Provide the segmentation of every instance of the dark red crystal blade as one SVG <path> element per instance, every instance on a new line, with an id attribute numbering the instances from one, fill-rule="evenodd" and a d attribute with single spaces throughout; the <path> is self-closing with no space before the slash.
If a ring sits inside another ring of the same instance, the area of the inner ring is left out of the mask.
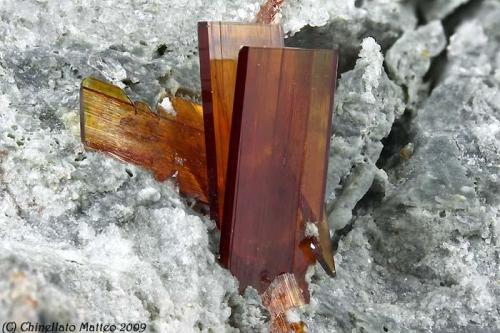
<path id="1" fill-rule="evenodd" d="M 315 261 L 312 254 L 301 246 L 306 241 L 305 228 L 307 222 L 318 224 L 323 220 L 325 187 L 333 102 L 337 67 L 337 52 L 333 50 L 316 50 L 277 48 L 244 47 L 239 55 L 226 187 L 226 191 L 221 240 L 221 261 L 239 279 L 241 288 L 251 285 L 262 293 L 276 276 L 287 272 L 294 273 L 307 298 L 307 289 L 305 274 L 309 265 Z"/>
<path id="2" fill-rule="evenodd" d="M 283 31 L 280 25 L 229 23 L 219 22 L 199 22 L 198 28 L 200 64 L 206 148 L 207 152 L 207 163 L 211 217 L 216 220 L 219 228 L 223 211 L 225 183 L 234 93 L 238 52 L 243 45 L 252 46 L 260 46 L 279 47 L 283 46 Z"/>

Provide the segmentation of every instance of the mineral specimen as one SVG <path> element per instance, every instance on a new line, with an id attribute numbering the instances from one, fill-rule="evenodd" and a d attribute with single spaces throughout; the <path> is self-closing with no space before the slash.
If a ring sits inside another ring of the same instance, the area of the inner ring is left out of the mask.
<path id="1" fill-rule="evenodd" d="M 234 109 L 229 154 L 229 158 L 221 239 L 221 261 L 239 279 L 241 288 L 252 286 L 263 292 L 275 277 L 285 272 L 294 273 L 301 288 L 308 297 L 305 274 L 314 257 L 302 250 L 301 245 L 305 238 L 306 222 L 319 224 L 323 219 L 325 186 L 334 89 L 336 80 L 337 52 L 329 50 L 319 50 L 245 47 L 239 52 Z"/>
<path id="2" fill-rule="evenodd" d="M 205 131 L 208 142 L 207 155 L 209 161 L 229 148 L 229 136 L 231 132 L 234 149 L 238 149 L 242 115 L 252 114 L 255 124 L 262 122 L 278 125 L 278 118 L 290 118 L 282 126 L 278 136 L 269 142 L 263 141 L 265 145 L 274 144 L 276 154 L 283 155 L 282 170 L 273 162 L 262 167 L 272 179 L 274 173 L 289 170 L 282 175 L 281 186 L 290 183 L 282 189 L 283 195 L 295 196 L 298 202 L 290 196 L 292 206 L 286 207 L 290 213 L 280 222 L 291 241 L 280 249 L 284 262 L 292 260 L 294 264 L 288 268 L 270 263 L 254 267 L 249 263 L 249 269 L 257 272 L 276 268 L 295 273 L 308 297 L 305 274 L 308 267 L 316 258 L 330 275 L 334 275 L 335 270 L 326 218 L 323 208 L 327 151 L 337 64 L 337 54 L 330 52 L 274 49 L 273 53 L 260 55 L 272 59 L 265 66 L 261 76 L 266 78 L 268 67 L 275 65 L 274 72 L 277 80 L 267 82 L 268 105 L 247 105 L 243 114 L 243 100 L 237 100 L 233 107 L 235 88 L 239 98 L 255 92 L 243 73 L 261 66 L 258 59 L 248 63 L 248 56 L 242 58 L 241 72 L 237 78 L 235 54 L 241 43 L 258 44 L 282 42 L 282 29 L 276 25 L 209 23 L 199 23 L 201 69 L 208 82 L 204 82 Z M 152 170 L 160 181 L 177 172 L 181 192 L 206 201 L 206 182 L 202 176 L 206 171 L 205 156 L 200 149 L 203 145 L 201 121 L 201 106 L 175 97 L 159 105 L 159 114 L 153 113 L 146 103 L 139 102 L 133 103 L 119 87 L 89 77 L 81 83 L 81 137 L 87 147 L 101 150 Z M 267 247 L 274 242 L 254 233 L 261 228 L 272 229 L 276 221 L 268 216 L 259 223 L 251 223 L 247 225 L 249 231 L 245 238 L 259 247 Z M 213 188 L 213 203 L 220 203 L 223 209 L 223 200 L 219 197 L 225 193 L 232 205 L 234 193 L 240 191 L 239 187 L 224 191 L 224 186 L 238 186 L 233 183 L 216 184 L 223 189 Z M 253 110 L 272 107 L 273 98 L 280 103 L 275 111 L 276 120 L 268 119 L 268 115 Z M 228 242 L 222 241 L 223 260 L 233 258 L 233 249 L 225 247 Z M 248 141 L 264 138 L 261 132 L 245 132 Z M 313 235 L 306 234 L 306 223 L 314 224 L 317 232 Z M 270 204 L 264 211 L 274 210 L 273 202 L 262 195 L 262 202 Z M 232 112 L 239 107 L 238 118 L 233 118 L 237 125 L 231 128 Z M 258 187 L 269 180 L 266 176 L 253 182 Z M 235 216 L 226 232 L 242 221 Z M 272 251 L 262 254 L 264 261 L 268 260 Z M 253 255 L 250 247 L 245 255 Z M 290 141 L 290 137 L 296 137 L 299 141 Z M 278 272 L 273 272 L 268 278 L 273 278 Z M 245 253 L 237 250 L 236 257 Z M 218 176 L 209 172 L 209 177 Z M 286 160 L 290 157 L 290 166 Z"/>
<path id="3" fill-rule="evenodd" d="M 122 87 L 133 101 L 142 98 L 154 106 L 166 89 L 173 97 L 178 86 L 200 93 L 196 20 L 253 21 L 264 0 L 207 0 L 89 1 L 21 0 L 0 3 L 0 322 L 14 320 L 74 322 L 85 321 L 116 322 L 125 319 L 149 324 L 146 332 L 236 332 L 249 333 L 269 331 L 269 318 L 256 291 L 249 288 L 240 296 L 236 279 L 217 263 L 218 236 L 213 221 L 194 212 L 170 181 L 157 182 L 148 171 L 83 148 L 79 137 L 78 100 L 81 79 L 92 75 Z M 330 168 L 329 202 L 342 197 L 351 217 L 345 220 L 352 230 L 342 236 L 336 256 L 338 277 L 331 279 L 319 268 L 308 279 L 311 301 L 300 315 L 312 333 L 381 332 L 491 333 L 500 331 L 499 204 L 500 196 L 499 155 L 500 27 L 500 4 L 498 0 L 470 0 L 480 11 L 458 11 L 459 16 L 437 9 L 465 2 L 461 0 L 395 1 L 381 0 L 285 0 L 281 20 L 290 45 L 300 37 L 309 48 L 339 46 L 345 63 L 335 99 L 342 105 L 334 110 L 334 124 L 346 124 L 344 128 L 335 127 L 331 150 L 335 150 L 335 168 Z M 419 24 L 441 17 L 448 37 L 446 55 L 432 64 L 423 82 L 431 82 L 430 97 L 426 95 L 407 129 L 419 133 L 407 140 L 394 135 L 407 100 L 398 83 L 391 84 L 375 54 L 382 56 L 401 35 L 416 28 L 416 12 Z M 369 104 L 360 101 L 369 77 L 380 84 L 372 90 L 376 102 Z M 472 200 L 466 208 L 454 207 L 449 199 L 460 194 Z M 355 66 L 362 40 L 371 35 L 377 43 L 364 43 L 363 61 Z M 401 160 L 400 149 L 413 142 L 413 156 Z M 443 171 L 448 165 L 463 166 L 459 177 Z M 375 184 L 371 173 L 361 174 L 356 166 L 367 165 L 375 171 Z M 468 179 L 464 193 L 452 185 Z M 387 166 L 388 151 L 392 151 L 397 163 Z M 383 148 L 383 154 L 368 154 L 373 146 Z M 360 184 L 360 192 L 348 191 L 349 184 Z M 384 165 L 383 173 L 374 167 Z M 436 175 L 448 175 L 441 181 Z"/>

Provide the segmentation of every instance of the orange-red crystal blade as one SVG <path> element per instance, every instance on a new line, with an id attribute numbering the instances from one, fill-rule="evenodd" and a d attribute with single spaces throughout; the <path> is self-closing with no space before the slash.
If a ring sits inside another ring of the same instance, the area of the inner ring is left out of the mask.
<path id="1" fill-rule="evenodd" d="M 159 114 L 152 112 L 147 104 L 140 102 L 133 103 L 127 96 L 122 89 L 111 84 L 92 78 L 86 78 L 81 84 L 81 137 L 83 142 L 87 147 L 109 153 L 123 160 L 143 167 L 152 171 L 158 180 L 163 180 L 177 173 L 180 191 L 201 201 L 208 202 L 207 192 L 206 165 L 203 126 L 203 117 L 201 105 L 179 98 L 173 97 L 171 101 L 176 115 L 159 110 Z"/>
<path id="2" fill-rule="evenodd" d="M 226 173 L 228 153 L 236 75 L 236 71 L 238 52 L 242 46 L 259 46 L 280 47 L 284 45 L 284 37 L 281 25 L 211 22 L 199 22 L 198 27 L 200 66 L 204 118 L 205 126 L 205 138 L 207 153 L 207 162 L 209 189 L 209 196 L 211 216 L 217 223 L 219 228 L 223 211 Z"/>

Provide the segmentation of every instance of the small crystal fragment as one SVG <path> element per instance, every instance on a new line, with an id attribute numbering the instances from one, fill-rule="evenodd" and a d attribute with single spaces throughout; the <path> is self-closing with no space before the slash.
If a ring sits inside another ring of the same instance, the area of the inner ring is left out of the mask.
<path id="1" fill-rule="evenodd" d="M 204 202 L 208 202 L 207 191 L 206 166 L 202 110 L 201 106 L 188 100 L 176 97 L 172 97 L 170 101 L 175 112 L 168 113 L 159 106 L 159 114 L 154 113 L 146 103 L 140 101 L 133 103 L 122 89 L 111 84 L 92 78 L 87 78 L 82 81 L 80 101 L 81 105 L 81 138 L 86 147 L 106 152 L 128 162 L 134 163 L 152 171 L 158 180 L 163 180 L 177 173 L 177 178 L 181 192 Z"/>
<path id="2" fill-rule="evenodd" d="M 301 290 L 293 274 L 287 273 L 277 276 L 262 295 L 262 302 L 271 315 L 271 333 L 290 332 L 303 332 L 304 326 L 306 325 L 299 323 L 289 323 L 287 319 L 287 312 L 292 309 L 301 307 L 306 304 Z"/>
<path id="3" fill-rule="evenodd" d="M 278 23 L 279 17 L 279 12 L 285 0 L 267 0 L 261 7 L 257 15 L 256 23 L 262 23 L 267 24 Z"/>

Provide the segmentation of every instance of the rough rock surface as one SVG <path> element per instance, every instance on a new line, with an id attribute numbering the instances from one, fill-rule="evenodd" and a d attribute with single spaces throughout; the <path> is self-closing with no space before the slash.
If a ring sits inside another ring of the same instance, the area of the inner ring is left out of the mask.
<path id="1" fill-rule="evenodd" d="M 383 56 L 378 45 L 373 38 L 367 38 L 362 43 L 362 49 L 354 69 L 342 74 L 339 83 L 334 116 L 329 163 L 327 194 L 327 210 L 329 214 L 329 224 L 333 230 L 343 229 L 352 217 L 352 211 L 357 203 L 371 187 L 375 177 L 384 178 L 385 173 L 375 166 L 383 147 L 381 140 L 389 134 L 394 120 L 404 112 L 405 107 L 402 89 L 388 78 L 383 68 Z"/>
<path id="2" fill-rule="evenodd" d="M 499 189 L 500 129 L 499 33 L 500 2 L 485 0 L 478 12 L 458 27 L 447 49 L 447 67 L 443 76 L 410 124 L 411 132 L 407 134 L 414 146 L 414 154 L 407 159 L 397 157 L 398 163 L 387 169 L 388 179 L 392 186 L 386 187 L 385 197 L 368 196 L 356 213 L 352 229 L 340 242 L 338 256 L 338 279 L 332 280 L 319 273 L 313 287 L 316 295 L 309 326 L 316 332 L 383 332 L 496 332 L 500 330 L 499 303 L 500 249 L 500 193 Z M 326 326 L 320 319 L 334 317 Z"/>
<path id="3" fill-rule="evenodd" d="M 444 49 L 446 45 L 446 37 L 442 25 L 440 21 L 433 21 L 413 31 L 407 32 L 401 36 L 387 52 L 385 60 L 389 72 L 398 84 L 404 87 L 407 93 L 407 108 L 413 111 L 419 108 L 420 101 L 428 96 L 428 84 L 423 83 L 424 77 L 430 67 L 432 58 L 440 54 Z"/>
<path id="4" fill-rule="evenodd" d="M 125 87 L 131 95 L 155 103 L 160 92 L 180 86 L 199 91 L 196 36 L 196 20 L 252 20 L 262 1 L 110 1 L 0 0 L 0 324 L 8 320 L 48 322 L 147 322 L 149 332 L 266 332 L 268 318 L 255 291 L 249 289 L 240 297 L 236 280 L 216 263 L 217 233 L 213 222 L 191 210 L 189 202 L 178 195 L 174 182 L 158 183 L 147 172 L 95 152 L 86 152 L 79 142 L 78 87 L 83 76 L 97 75 Z M 417 6 L 427 19 L 443 19 L 465 1 L 302 0 L 285 3 L 282 19 L 289 36 L 286 44 L 319 47 L 341 46 L 344 71 L 339 81 L 327 188 L 331 229 L 342 229 L 337 257 L 338 277 L 330 280 L 320 268 L 310 276 L 311 302 L 302 315 L 312 332 L 498 332 L 500 328 L 500 256 L 499 252 L 500 158 L 500 2 L 493 0 L 478 1 L 479 10 L 462 14 L 462 23 L 451 33 L 443 70 L 428 97 L 425 89 L 430 59 L 406 55 L 411 46 L 430 49 L 429 56 L 437 55 L 445 44 L 439 22 L 416 28 Z M 403 93 L 408 86 L 416 87 L 418 103 Z M 402 113 L 415 108 L 414 119 Z"/>
<path id="5" fill-rule="evenodd" d="M 414 6 L 409 1 L 365 0 L 345 0 L 341 1 L 319 0 L 303 0 L 301 1 L 290 1 L 289 5 L 284 7 L 283 12 L 284 26 L 291 36 L 285 42 L 286 46 L 320 48 L 330 48 L 335 47 L 341 49 L 340 68 L 344 70 L 351 68 L 355 61 L 363 39 L 367 37 L 374 37 L 384 50 L 394 43 L 397 38 L 404 32 L 413 30 L 417 23 L 417 19 Z"/>

